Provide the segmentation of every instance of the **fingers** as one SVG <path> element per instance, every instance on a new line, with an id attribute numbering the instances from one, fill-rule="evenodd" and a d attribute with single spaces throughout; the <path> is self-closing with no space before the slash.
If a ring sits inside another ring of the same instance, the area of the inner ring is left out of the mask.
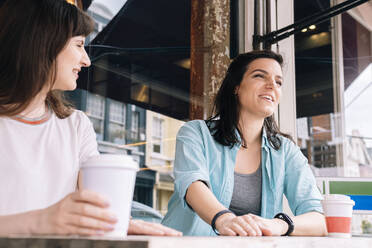
<path id="1" fill-rule="evenodd" d="M 139 220 L 131 220 L 129 224 L 128 230 L 128 234 L 135 235 L 150 235 L 163 236 L 164 234 L 164 232 L 160 230 L 152 228 L 143 221 Z"/>
<path id="2" fill-rule="evenodd" d="M 108 199 L 100 194 L 92 191 L 83 189 L 75 192 L 70 195 L 73 201 L 87 202 L 97 206 L 106 208 L 107 207 L 110 205 Z"/>
<path id="3" fill-rule="evenodd" d="M 67 234 L 73 234 L 83 236 L 90 236 L 94 235 L 96 236 L 100 236 L 104 235 L 104 231 L 100 230 L 96 230 L 88 228 L 85 228 L 77 226 L 70 226 Z"/>
<path id="4" fill-rule="evenodd" d="M 239 223 L 239 224 L 235 222 L 233 222 L 230 226 L 230 227 L 232 230 L 233 231 L 239 236 L 247 236 L 248 234 L 248 230 Z"/>
<path id="5" fill-rule="evenodd" d="M 231 229 L 226 227 L 225 227 L 221 229 L 220 234 L 220 235 L 227 236 L 237 236 L 237 233 Z"/>
<path id="6" fill-rule="evenodd" d="M 100 195 L 94 192 L 86 190 L 80 190 L 69 195 L 60 202 L 55 205 L 52 217 L 59 227 L 58 232 L 83 235 L 99 235 L 114 229 L 114 225 L 117 221 L 116 216 L 106 208 L 109 206 L 107 199 Z"/>
<path id="7" fill-rule="evenodd" d="M 260 227 L 258 223 L 250 216 L 249 215 L 245 215 L 243 216 L 239 216 L 234 218 L 230 220 L 221 227 L 219 231 L 221 235 L 236 236 L 236 235 L 241 236 L 262 236 L 262 232 Z"/>
<path id="8" fill-rule="evenodd" d="M 250 226 L 253 230 L 256 235 L 252 235 L 255 236 L 262 236 L 262 232 L 261 229 L 258 224 L 256 219 L 255 219 L 249 214 L 247 215 L 242 216 L 246 222 L 250 224 Z"/>
<path id="9" fill-rule="evenodd" d="M 257 225 L 252 218 L 248 218 L 244 216 L 239 216 L 241 217 L 236 218 L 235 223 L 239 225 L 239 227 L 245 232 L 242 232 L 237 229 L 233 229 L 235 232 L 236 230 L 239 235 L 240 236 L 258 236 L 260 232 L 259 230 L 255 230 L 255 228 Z"/>
<path id="10" fill-rule="evenodd" d="M 128 234 L 137 235 L 147 235 L 166 236 L 182 236 L 182 233 L 157 223 L 146 222 L 141 220 L 131 220 L 129 224 L 128 233 Z"/>
<path id="11" fill-rule="evenodd" d="M 157 229 L 163 231 L 165 236 L 182 236 L 182 232 L 177 231 L 171 228 L 165 226 L 158 223 L 149 223 L 149 225 L 153 227 L 155 229 Z"/>
<path id="12" fill-rule="evenodd" d="M 273 236 L 272 231 L 268 224 L 266 223 L 267 221 L 267 219 L 261 217 L 253 214 L 248 214 L 248 216 L 249 216 L 255 220 L 255 222 L 258 226 L 262 232 L 262 235 L 267 236 Z"/>
<path id="13" fill-rule="evenodd" d="M 93 218 L 80 215 L 71 215 L 68 217 L 67 224 L 68 224 L 77 228 L 79 228 L 83 230 L 87 229 L 91 229 L 91 230 L 99 233 L 101 230 L 101 232 L 105 232 L 112 231 L 114 228 L 114 224 L 108 223 L 107 222 L 96 219 Z"/>
<path id="14" fill-rule="evenodd" d="M 106 209 L 89 204 L 89 203 L 76 202 L 72 204 L 71 209 L 71 213 L 90 217 L 104 221 L 110 223 L 116 223 L 117 219 L 115 215 L 111 212 Z"/>

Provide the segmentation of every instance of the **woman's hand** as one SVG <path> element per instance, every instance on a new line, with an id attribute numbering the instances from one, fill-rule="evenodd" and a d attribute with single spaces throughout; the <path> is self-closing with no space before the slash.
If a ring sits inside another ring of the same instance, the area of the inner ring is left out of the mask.
<path id="1" fill-rule="evenodd" d="M 278 218 L 270 219 L 263 218 L 259 216 L 252 214 L 248 214 L 257 224 L 260 228 L 264 236 L 278 236 L 282 235 L 286 233 L 288 229 L 288 224 L 284 221 Z"/>
<path id="2" fill-rule="evenodd" d="M 146 235 L 167 236 L 182 236 L 182 233 L 175 230 L 167 227 L 163 225 L 156 223 L 147 222 L 140 220 L 130 220 L 129 226 L 128 229 L 128 235 Z"/>
<path id="3" fill-rule="evenodd" d="M 241 216 L 236 216 L 230 212 L 219 217 L 216 222 L 216 227 L 220 234 L 220 235 L 233 236 L 279 236 L 287 232 L 288 227 L 287 223 L 279 219 L 267 219 L 257 216 L 253 214 L 249 214 Z"/>
<path id="4" fill-rule="evenodd" d="M 260 227 L 253 218 L 250 214 L 241 216 L 236 216 L 232 213 L 228 213 L 221 215 L 216 221 L 216 228 L 220 234 L 220 235 L 231 236 L 262 236 L 263 234 Z"/>
<path id="5" fill-rule="evenodd" d="M 109 206 L 107 199 L 97 193 L 87 190 L 80 190 L 66 196 L 66 197 L 57 203 L 45 209 L 38 210 L 37 215 L 37 221 L 36 219 L 37 226 L 34 228 L 33 233 L 42 234 L 50 234 L 67 235 L 71 234 L 84 235 L 101 235 L 108 231 L 112 231 L 117 220 L 114 214 L 108 211 L 107 207 Z"/>

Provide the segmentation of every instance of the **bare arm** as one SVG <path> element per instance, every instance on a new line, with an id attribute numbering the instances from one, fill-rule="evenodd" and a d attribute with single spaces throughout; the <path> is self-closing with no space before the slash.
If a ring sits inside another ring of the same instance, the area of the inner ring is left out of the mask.
<path id="1" fill-rule="evenodd" d="M 4 216 L 0 216 L 0 236 L 5 236 L 11 234 L 33 234 L 37 227 L 37 221 L 38 211 L 29 211 L 31 212 L 26 212 L 24 213 Z"/>
<path id="2" fill-rule="evenodd" d="M 290 235 L 295 236 L 325 236 L 327 233 L 326 229 L 325 218 L 323 214 L 316 212 L 310 212 L 294 217 L 292 219 L 294 223 L 295 227 L 293 233 Z"/>
<path id="3" fill-rule="evenodd" d="M 105 232 L 113 230 L 114 225 L 117 221 L 116 217 L 107 209 L 108 205 L 107 200 L 98 194 L 87 190 L 81 190 L 70 194 L 57 203 L 47 208 L 18 214 L 4 216 L 0 216 L 0 235 L 19 234 L 53 234 L 64 235 L 68 234 L 91 235 L 101 235 Z"/>
<path id="4" fill-rule="evenodd" d="M 291 218 L 294 223 L 294 231 L 289 235 L 294 236 L 325 236 L 327 232 L 326 229 L 325 220 L 323 214 L 316 212 L 309 212 L 304 214 L 296 216 Z M 278 236 L 283 235 L 287 232 L 288 228 L 288 224 L 283 220 L 276 218 L 272 219 L 268 219 L 252 214 L 247 214 L 253 218 L 253 219 L 261 229 L 264 235 L 269 236 Z"/>
<path id="5" fill-rule="evenodd" d="M 206 222 L 210 225 L 214 216 L 220 211 L 226 209 L 217 199 L 210 190 L 204 183 L 200 181 L 196 181 L 190 185 L 187 191 L 186 198 L 187 203 L 191 206 L 196 213 Z M 251 217 L 247 215 L 238 217 L 231 213 L 227 213 L 222 215 L 217 219 L 216 224 L 217 229 L 221 235 L 228 235 L 233 236 L 237 235 L 242 236 L 261 236 L 262 234 L 260 227 L 256 223 Z"/>
<path id="6" fill-rule="evenodd" d="M 204 183 L 200 181 L 196 181 L 190 185 L 187 191 L 186 198 L 187 202 L 193 209 L 203 220 L 209 224 L 211 224 L 212 219 L 215 215 L 217 213 L 222 210 L 226 209 L 216 198 L 210 190 Z"/>
<path id="7" fill-rule="evenodd" d="M 273 235 L 278 236 L 286 233 L 288 226 L 285 222 L 279 219 L 266 219 L 252 214 L 236 217 L 234 214 L 228 213 L 219 217 L 216 222 L 216 226 L 218 230 L 222 235 L 257 236 L 265 235 L 269 236 Z M 220 211 L 226 209 L 216 198 L 207 186 L 203 182 L 197 181 L 189 186 L 186 196 L 186 201 L 203 220 L 209 224 L 211 224 L 212 218 Z M 324 216 L 320 213 L 316 212 L 309 212 L 292 218 L 295 228 L 291 236 L 322 236 L 326 235 L 326 228 Z"/>

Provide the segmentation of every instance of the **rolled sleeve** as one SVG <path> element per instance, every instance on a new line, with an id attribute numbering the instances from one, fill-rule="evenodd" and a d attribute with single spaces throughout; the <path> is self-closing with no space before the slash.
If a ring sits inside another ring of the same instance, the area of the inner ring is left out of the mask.
<path id="1" fill-rule="evenodd" d="M 291 142 L 287 142 L 286 161 L 286 169 L 285 178 L 284 193 L 287 198 L 292 211 L 296 215 L 300 215 L 309 212 L 314 211 L 318 212 L 323 213 L 321 202 L 322 197 L 319 190 L 316 185 L 316 182 L 306 158 L 295 144 Z"/>
<path id="2" fill-rule="evenodd" d="M 209 176 L 204 149 L 202 135 L 198 129 L 194 126 L 190 125 L 190 123 L 186 123 L 180 130 L 178 133 L 176 143 L 176 153 L 174 165 L 175 183 L 175 192 L 183 203 L 183 208 L 188 208 L 188 205 L 185 200 L 185 196 L 188 188 L 192 183 L 199 180 L 205 182 L 209 188 L 210 187 Z"/>

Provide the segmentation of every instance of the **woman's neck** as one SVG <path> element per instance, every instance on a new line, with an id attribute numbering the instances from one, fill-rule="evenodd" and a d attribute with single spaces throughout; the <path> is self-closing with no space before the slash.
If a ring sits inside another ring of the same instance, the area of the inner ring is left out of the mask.
<path id="1" fill-rule="evenodd" d="M 42 116 L 48 111 L 47 108 L 45 101 L 46 97 L 46 94 L 41 92 L 40 92 L 22 112 L 18 114 L 20 116 L 30 118 L 37 118 Z"/>
<path id="2" fill-rule="evenodd" d="M 260 143 L 261 141 L 262 131 L 264 120 L 265 119 L 258 118 L 253 116 L 248 113 L 240 113 L 239 124 L 238 122 L 240 132 L 245 143 L 246 144 L 243 145 L 248 146 Z"/>

